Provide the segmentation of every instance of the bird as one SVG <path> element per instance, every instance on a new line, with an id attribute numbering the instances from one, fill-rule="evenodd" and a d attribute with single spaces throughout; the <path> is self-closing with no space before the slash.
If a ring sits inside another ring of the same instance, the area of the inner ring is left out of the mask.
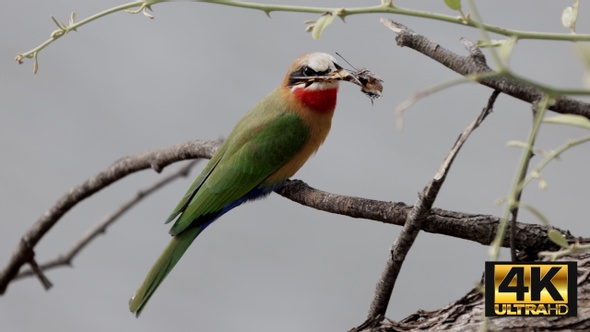
<path id="1" fill-rule="evenodd" d="M 173 237 L 129 302 L 130 311 L 138 317 L 153 294 L 199 234 L 222 215 L 245 202 L 264 197 L 279 187 L 302 167 L 309 157 L 314 154 L 327 137 L 336 105 L 339 82 L 343 80 L 362 86 L 356 77 L 338 64 L 332 55 L 316 52 L 300 55 L 290 67 L 282 83 L 245 114 L 196 178 L 165 223 L 174 222 L 169 232 Z"/>

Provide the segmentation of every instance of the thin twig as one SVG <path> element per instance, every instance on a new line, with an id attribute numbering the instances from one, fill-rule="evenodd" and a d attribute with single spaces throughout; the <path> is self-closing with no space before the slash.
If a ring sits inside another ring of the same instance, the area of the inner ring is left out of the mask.
<path id="1" fill-rule="evenodd" d="M 29 262 L 29 264 L 31 268 L 31 275 L 35 275 L 39 280 L 43 286 L 45 290 L 48 290 L 53 286 L 49 279 L 46 277 L 42 270 L 33 257 Z"/>
<path id="2" fill-rule="evenodd" d="M 391 250 L 391 254 L 386 262 L 386 266 L 377 285 L 374 297 L 369 311 L 367 320 L 371 321 L 377 318 L 385 315 L 391 296 L 396 281 L 404 261 L 421 228 L 422 223 L 430 211 L 439 191 L 442 186 L 453 161 L 471 133 L 477 128 L 492 110 L 495 101 L 500 92 L 495 90 L 490 97 L 487 105 L 482 111 L 478 118 L 471 123 L 461 134 L 434 176 L 427 186 L 419 196 L 416 203 L 408 215 L 407 220 L 401 232 L 394 243 Z"/>
<path id="3" fill-rule="evenodd" d="M 107 228 L 126 212 L 149 195 L 175 180 L 182 177 L 186 177 L 189 174 L 192 167 L 197 164 L 198 160 L 193 160 L 188 163 L 174 172 L 158 180 L 149 186 L 140 190 L 113 211 L 106 216 L 94 226 L 90 229 L 66 251 L 57 255 L 53 258 L 46 261 L 37 267 L 43 271 L 62 266 L 71 266 L 72 261 L 79 253 L 83 249 L 93 240 L 101 234 L 104 234 Z M 20 272 L 15 278 L 15 280 L 31 276 L 36 272 L 30 269 Z"/>
<path id="4" fill-rule="evenodd" d="M 530 149 L 525 149 L 526 154 L 524 157 L 523 172 L 519 174 L 517 190 L 515 197 L 515 202 L 521 202 L 522 192 L 523 194 L 524 189 L 523 185 L 526 177 L 530 162 L 534 154 L 532 145 Z M 510 224 L 510 246 L 511 260 L 514 262 L 518 260 L 516 246 L 514 238 L 517 236 L 515 234 L 516 230 L 515 225 L 518 215 L 520 204 L 515 204 L 510 210 L 511 217 Z M 532 121 L 534 126 L 534 124 L 539 105 L 539 101 L 532 104 L 532 115 L 533 113 Z"/>
<path id="5" fill-rule="evenodd" d="M 513 212 L 520 203 L 520 197 L 524 186 L 524 182 L 532 154 L 534 153 L 534 145 L 546 111 L 553 100 L 550 96 L 546 95 L 540 100 L 534 104 L 533 121 L 527 142 L 523 147 L 521 156 L 516 170 L 516 174 L 513 180 L 510 191 L 507 196 L 507 203 L 506 208 L 503 213 L 495 239 L 489 249 L 491 260 L 497 260 L 500 253 L 500 243 L 504 241 L 508 225 L 514 223 L 509 221 L 510 215 L 514 215 Z M 510 237 L 514 237 L 514 226 L 510 232 Z M 516 248 L 512 249 L 513 259 L 515 259 Z"/>

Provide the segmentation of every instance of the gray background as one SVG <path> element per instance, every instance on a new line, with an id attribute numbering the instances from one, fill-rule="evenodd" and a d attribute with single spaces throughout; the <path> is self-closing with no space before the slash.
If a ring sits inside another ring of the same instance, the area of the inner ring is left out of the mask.
<path id="1" fill-rule="evenodd" d="M 458 76 L 415 51 L 395 46 L 394 34 L 378 23 L 380 16 L 398 20 L 456 52 L 465 53 L 458 38 L 479 39 L 478 31 L 446 23 L 383 14 L 348 17 L 345 24 L 337 19 L 317 42 L 304 32 L 302 21 L 318 17 L 311 14 L 273 13 L 270 20 L 262 12 L 198 3 L 161 4 L 154 6 L 155 21 L 119 12 L 83 27 L 40 52 L 40 72 L 33 76 L 31 60 L 18 67 L 13 61 L 14 55 L 43 42 L 54 29 L 50 14 L 65 22 L 73 9 L 80 19 L 121 3 L 115 0 L 89 2 L 12 0 L 0 21 L 1 166 L 0 179 L 0 262 L 3 267 L 22 234 L 66 191 L 121 157 L 194 139 L 211 139 L 226 136 L 243 113 L 281 82 L 289 65 L 300 54 L 311 51 L 340 52 L 356 65 L 369 68 L 385 80 L 384 96 L 373 105 L 351 84 L 342 84 L 331 134 L 318 153 L 296 176 L 315 187 L 332 192 L 411 204 L 433 174 L 457 136 L 486 103 L 491 90 L 474 84 L 451 88 L 419 102 L 407 112 L 405 130 L 396 130 L 394 108 L 413 93 Z M 183 179 L 146 199 L 82 252 L 74 262 L 74 268 L 61 268 L 47 274 L 55 286 L 47 293 L 34 278 L 12 283 L 0 302 L 0 325 L 3 331 L 31 331 L 49 328 L 58 331 L 160 331 L 168 328 L 213 331 L 243 330 L 318 331 L 344 331 L 363 321 L 391 244 L 401 228 L 315 211 L 275 195 L 232 211 L 201 235 L 155 295 L 139 320 L 128 312 L 127 301 L 170 238 L 164 221 L 192 179 Z M 493 113 L 462 150 L 435 205 L 446 209 L 498 215 L 503 211 L 494 202 L 507 194 L 521 150 L 506 147 L 506 141 L 527 139 L 531 106 L 502 94 Z M 388 311 L 389 318 L 399 319 L 419 309 L 432 310 L 462 296 L 480 279 L 487 256 L 487 247 L 438 235 L 420 234 L 403 268 Z M 553 223 L 578 235 L 588 235 L 586 177 L 582 178 L 590 161 L 588 144 L 566 154 L 544 172 L 550 188 L 542 192 L 533 185 L 524 193 L 524 201 L 539 208 Z M 70 211 L 37 246 L 37 257 L 41 261 L 67 249 L 82 233 L 129 196 L 159 176 L 147 170 L 110 187 Z M 523 41 L 517 45 L 510 64 L 518 73 L 555 86 L 580 87 L 584 69 L 567 42 Z M 536 1 L 478 1 L 486 22 L 516 29 L 567 32 L 561 25 L 561 10 L 573 1 Z M 542 127 L 538 146 L 549 149 L 561 145 L 566 139 L 581 136 L 585 131 L 553 125 Z M 395 4 L 455 15 L 440 1 L 399 1 Z M 336 7 L 372 5 L 378 1 L 299 1 L 303 4 Z M 579 32 L 588 32 L 588 9 L 583 2 Z M 522 221 L 537 222 L 529 213 L 521 212 Z"/>

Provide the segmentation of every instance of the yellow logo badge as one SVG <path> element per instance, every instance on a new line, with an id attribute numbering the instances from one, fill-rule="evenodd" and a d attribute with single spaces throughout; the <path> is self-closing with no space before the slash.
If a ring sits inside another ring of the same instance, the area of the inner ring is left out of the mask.
<path id="1" fill-rule="evenodd" d="M 485 275 L 485 308 L 486 316 L 577 316 L 577 289 L 576 285 L 577 275 L 577 262 L 548 262 L 524 263 L 502 262 L 486 262 Z"/>

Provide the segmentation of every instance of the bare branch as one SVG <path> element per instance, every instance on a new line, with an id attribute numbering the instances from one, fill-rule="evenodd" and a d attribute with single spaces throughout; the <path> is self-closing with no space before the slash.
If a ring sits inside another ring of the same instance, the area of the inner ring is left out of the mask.
<path id="1" fill-rule="evenodd" d="M 496 73 L 486 64 L 485 55 L 472 43 L 465 39 L 462 40 L 470 54 L 467 56 L 461 56 L 446 49 L 438 44 L 433 42 L 424 36 L 419 34 L 399 23 L 386 19 L 381 19 L 381 23 L 393 31 L 397 34 L 396 41 L 400 47 L 409 47 L 429 57 L 450 69 L 464 76 L 471 76 L 484 74 L 488 75 Z M 504 77 L 482 77 L 478 82 L 493 89 L 529 103 L 533 103 L 541 99 L 543 94 L 540 90 L 534 87 L 517 80 Z M 560 96 L 556 101 L 549 109 L 555 112 L 563 114 L 575 114 L 583 116 L 590 119 L 590 103 L 586 103 L 566 96 Z"/>
<path id="2" fill-rule="evenodd" d="M 275 191 L 280 195 L 308 207 L 331 213 L 362 219 L 372 220 L 394 225 L 403 226 L 409 213 L 413 207 L 401 202 L 389 202 L 335 194 L 316 189 L 299 180 L 290 180 Z M 475 242 L 484 245 L 488 245 L 493 241 L 500 219 L 501 218 L 489 215 L 472 214 L 435 208 L 433 208 L 422 225 L 422 230 L 429 233 L 445 235 Z M 541 225 L 516 222 L 516 247 L 520 250 L 530 252 L 533 258 L 538 251 L 545 250 L 556 250 L 560 247 L 548 239 L 547 234 L 550 228 Z M 577 239 L 566 230 L 556 229 L 564 234 L 571 244 Z M 509 240 L 507 237 L 501 246 L 509 248 Z"/>
<path id="3" fill-rule="evenodd" d="M 75 187 L 65 194 L 47 211 L 39 219 L 24 235 L 4 269 L 0 270 L 0 294 L 4 293 L 9 283 L 16 277 L 21 266 L 30 262 L 34 255 L 33 249 L 37 243 L 67 211 L 84 199 L 131 173 L 150 168 L 160 171 L 166 166 L 177 161 L 199 158 L 210 158 L 220 144 L 220 141 L 200 141 L 196 140 L 141 154 L 124 158 L 116 162 L 105 170 Z M 313 188 L 300 181 L 288 181 L 280 188 L 276 190 L 280 195 L 306 206 L 325 211 L 357 218 L 369 219 L 391 224 L 404 225 L 407 216 L 412 207 L 403 203 L 387 202 L 328 193 Z M 439 209 L 432 209 L 422 226 L 424 231 L 456 237 L 488 245 L 492 240 L 499 223 L 499 218 L 487 215 L 477 215 Z M 534 255 L 537 251 L 558 249 L 558 247 L 547 238 L 548 227 L 532 224 L 516 223 L 516 247 L 522 250 L 529 251 Z M 576 240 L 570 233 L 564 230 L 559 230 L 572 243 Z M 507 239 L 503 244 L 506 248 L 509 244 Z"/>
<path id="4" fill-rule="evenodd" d="M 152 151 L 135 156 L 122 158 L 114 163 L 105 170 L 87 180 L 83 183 L 73 188 L 65 194 L 48 210 L 44 213 L 22 238 L 7 264 L 0 272 L 0 295 L 4 293 L 10 281 L 14 279 L 22 265 L 30 261 L 34 254 L 33 249 L 38 242 L 55 224 L 59 219 L 79 202 L 127 175 L 141 170 L 152 168 L 158 173 L 166 166 L 176 161 L 197 158 L 210 158 L 218 146 L 220 141 L 191 141 L 166 148 Z"/>
<path id="5" fill-rule="evenodd" d="M 193 160 L 169 175 L 158 180 L 149 186 L 137 192 L 112 212 L 107 215 L 103 219 L 90 229 L 65 252 L 59 254 L 53 258 L 48 260 L 37 267 L 40 271 L 46 271 L 50 269 L 62 266 L 71 266 L 74 257 L 94 239 L 100 234 L 104 234 L 107 228 L 126 212 L 149 195 L 166 185 L 179 178 L 188 176 L 192 167 L 197 164 L 198 160 Z M 14 278 L 19 279 L 37 274 L 33 268 L 28 270 L 22 271 Z"/>

